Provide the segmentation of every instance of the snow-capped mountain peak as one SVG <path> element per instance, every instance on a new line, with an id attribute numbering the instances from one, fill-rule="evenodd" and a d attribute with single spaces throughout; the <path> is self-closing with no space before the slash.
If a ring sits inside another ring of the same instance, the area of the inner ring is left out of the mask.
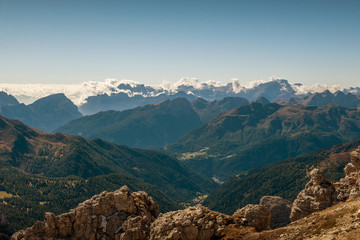
<path id="1" fill-rule="evenodd" d="M 337 91 L 343 91 L 346 93 L 360 94 L 360 87 L 355 87 L 347 89 L 339 85 L 315 84 L 310 86 L 297 83 L 292 83 L 287 80 L 274 76 L 266 80 L 258 80 L 247 83 L 242 83 L 238 78 L 231 79 L 231 82 L 225 83 L 214 81 L 201 81 L 196 78 L 182 78 L 176 82 L 163 81 L 161 84 L 153 86 L 130 80 L 105 79 L 104 81 L 89 81 L 78 84 L 64 85 L 66 84 L 57 84 L 53 85 L 47 84 L 8 84 L 4 83 L 0 84 L 0 91 L 3 91 L 14 96 L 21 102 L 30 103 L 40 98 L 56 93 L 63 93 L 77 105 L 82 106 L 88 102 L 89 97 L 104 96 L 112 97 L 121 94 L 131 98 L 135 96 L 139 96 L 144 98 L 155 97 L 162 95 L 175 95 L 180 93 L 210 100 L 218 99 L 229 96 L 238 96 L 247 98 L 250 100 L 254 100 L 260 97 L 265 97 L 271 101 L 277 98 L 298 97 L 304 96 L 316 92 L 321 92 L 328 90 L 333 93 Z"/>

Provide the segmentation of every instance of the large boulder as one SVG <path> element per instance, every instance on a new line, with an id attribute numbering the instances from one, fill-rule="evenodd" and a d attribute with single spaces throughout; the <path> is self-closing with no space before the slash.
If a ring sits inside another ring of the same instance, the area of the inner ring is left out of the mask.
<path id="1" fill-rule="evenodd" d="M 150 235 L 150 240 L 208 240 L 216 238 L 217 239 L 227 234 L 227 231 L 231 225 L 233 229 L 242 229 L 245 224 L 244 219 L 219 213 L 211 210 L 199 204 L 195 206 L 187 208 L 183 210 L 174 211 L 162 214 L 152 223 Z"/>
<path id="2" fill-rule="evenodd" d="M 271 215 L 270 224 L 270 228 L 272 229 L 284 226 L 290 223 L 290 215 L 292 206 L 292 202 L 289 201 L 278 196 L 263 196 L 260 200 L 259 205 L 263 206 L 269 209 Z"/>
<path id="3" fill-rule="evenodd" d="M 314 212 L 322 210 L 331 206 L 337 202 L 335 189 L 333 185 L 325 179 L 324 174 L 320 170 L 315 168 L 310 173 L 311 180 L 306 184 L 305 189 L 300 192 L 294 202 L 291 211 L 290 217 L 291 221 L 295 221 L 308 215 Z"/>
<path id="4" fill-rule="evenodd" d="M 32 227 L 25 230 L 19 231 L 12 236 L 12 240 L 27 239 L 31 240 L 44 239 L 52 240 L 69 239 L 105 239 L 128 240 L 139 240 L 148 239 L 150 231 L 150 225 L 155 219 L 158 213 L 158 206 L 148 194 L 144 192 L 139 192 L 131 193 L 128 187 L 124 186 L 115 192 L 103 192 L 80 204 L 74 209 L 67 213 L 57 216 L 52 213 L 46 213 L 44 222 L 37 221 Z"/>
<path id="5" fill-rule="evenodd" d="M 248 226 L 254 227 L 257 231 L 261 231 L 269 229 L 271 216 L 269 209 L 262 205 L 248 204 L 243 208 L 236 210 L 233 216 L 242 216 L 245 220 Z"/>

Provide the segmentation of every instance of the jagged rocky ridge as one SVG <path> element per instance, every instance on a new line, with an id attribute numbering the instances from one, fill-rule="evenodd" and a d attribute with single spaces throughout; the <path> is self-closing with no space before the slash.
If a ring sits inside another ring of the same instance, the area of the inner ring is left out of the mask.
<path id="1" fill-rule="evenodd" d="M 293 222 L 310 214 L 327 208 L 340 202 L 356 198 L 360 196 L 360 145 L 357 149 L 351 152 L 351 163 L 349 163 L 345 166 L 344 171 L 346 175 L 339 182 L 333 183 L 326 180 L 324 174 L 318 169 L 313 169 L 310 173 L 311 178 L 310 182 L 306 184 L 305 189 L 300 192 L 293 204 L 290 217 Z"/>
<path id="2" fill-rule="evenodd" d="M 167 239 L 171 240 L 180 239 L 188 240 L 222 238 L 228 234 L 229 228 L 235 230 L 239 233 L 244 233 L 251 231 L 267 229 L 270 221 L 270 213 L 265 207 L 257 205 L 248 206 L 231 216 L 212 211 L 201 205 L 190 207 L 184 210 L 180 210 L 166 213 L 157 217 L 158 211 L 158 206 L 151 197 L 144 192 L 132 192 L 125 186 L 114 192 L 104 192 L 91 198 L 80 204 L 74 209 L 67 213 L 57 216 L 51 213 L 46 213 L 44 222 L 38 221 L 30 228 L 16 232 L 11 239 L 15 240 L 26 239 L 50 239 L 54 240 L 59 239 L 117 239 L 122 240 Z"/>
<path id="3" fill-rule="evenodd" d="M 11 239 L 106 239 L 146 239 L 149 235 L 150 225 L 154 220 L 158 213 L 158 206 L 151 197 L 144 192 L 131 193 L 127 187 L 123 187 L 113 193 L 104 192 L 91 198 L 80 204 L 74 209 L 67 213 L 57 216 L 51 213 L 46 213 L 44 222 L 36 222 L 33 227 L 18 232 L 13 235 Z"/>
<path id="4" fill-rule="evenodd" d="M 327 90 L 323 92 L 317 92 L 303 98 L 295 98 L 293 97 L 285 99 L 281 98 L 274 101 L 275 102 L 282 105 L 295 105 L 293 104 L 310 105 L 322 107 L 331 103 L 336 104 L 343 107 L 351 108 L 356 108 L 360 106 L 360 96 L 350 93 L 345 93 L 341 91 L 337 91 L 334 93 L 332 93 L 328 90 Z"/>

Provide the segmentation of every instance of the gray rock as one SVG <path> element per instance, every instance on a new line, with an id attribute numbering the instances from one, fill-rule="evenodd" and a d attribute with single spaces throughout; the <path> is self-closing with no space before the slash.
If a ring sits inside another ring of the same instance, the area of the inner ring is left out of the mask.
<path id="1" fill-rule="evenodd" d="M 255 227 L 256 230 L 259 231 L 267 230 L 268 229 L 270 225 L 270 221 L 271 217 L 269 209 L 264 206 L 260 205 L 248 204 L 243 208 L 236 210 L 233 216 L 242 216 L 246 219 L 248 227 L 249 226 Z"/>
<path id="2" fill-rule="evenodd" d="M 269 209 L 271 216 L 270 224 L 270 228 L 272 229 L 284 226 L 290 223 L 290 215 L 292 206 L 292 202 L 277 196 L 265 196 L 260 199 L 259 205 L 265 206 L 265 207 Z"/>
<path id="3" fill-rule="evenodd" d="M 189 207 L 183 210 L 169 212 L 159 216 L 151 225 L 150 240 L 209 240 L 223 236 L 225 228 L 230 225 L 237 224 L 237 228 L 245 225 L 243 219 L 236 217 L 227 215 L 213 211 L 199 204 L 193 207 Z"/>
<path id="4" fill-rule="evenodd" d="M 314 169 L 310 172 L 311 180 L 306 184 L 305 189 L 300 192 L 294 202 L 292 207 L 290 217 L 291 221 L 295 221 L 308 215 L 314 212 L 322 210 L 327 208 L 338 202 L 336 201 L 336 194 L 334 186 L 326 180 L 324 174 L 318 169 Z"/>

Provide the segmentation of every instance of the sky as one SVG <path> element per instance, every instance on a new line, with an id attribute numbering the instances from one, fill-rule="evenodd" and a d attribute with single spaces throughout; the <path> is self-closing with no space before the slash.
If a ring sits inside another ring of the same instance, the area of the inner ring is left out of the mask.
<path id="1" fill-rule="evenodd" d="M 203 81 L 213 80 L 225 83 L 234 77 L 245 83 L 275 75 L 293 82 L 300 82 L 305 84 L 322 83 L 349 86 L 359 86 L 360 67 L 360 1 L 335 0 L 217 0 L 168 0 L 164 1 L 154 0 L 100 1 L 10 0 L 0 0 L 0 83 L 8 83 L 75 84 L 87 81 L 102 81 L 107 78 L 128 79 L 148 84 L 159 84 L 164 81 L 177 81 L 183 77 L 197 78 Z"/>

